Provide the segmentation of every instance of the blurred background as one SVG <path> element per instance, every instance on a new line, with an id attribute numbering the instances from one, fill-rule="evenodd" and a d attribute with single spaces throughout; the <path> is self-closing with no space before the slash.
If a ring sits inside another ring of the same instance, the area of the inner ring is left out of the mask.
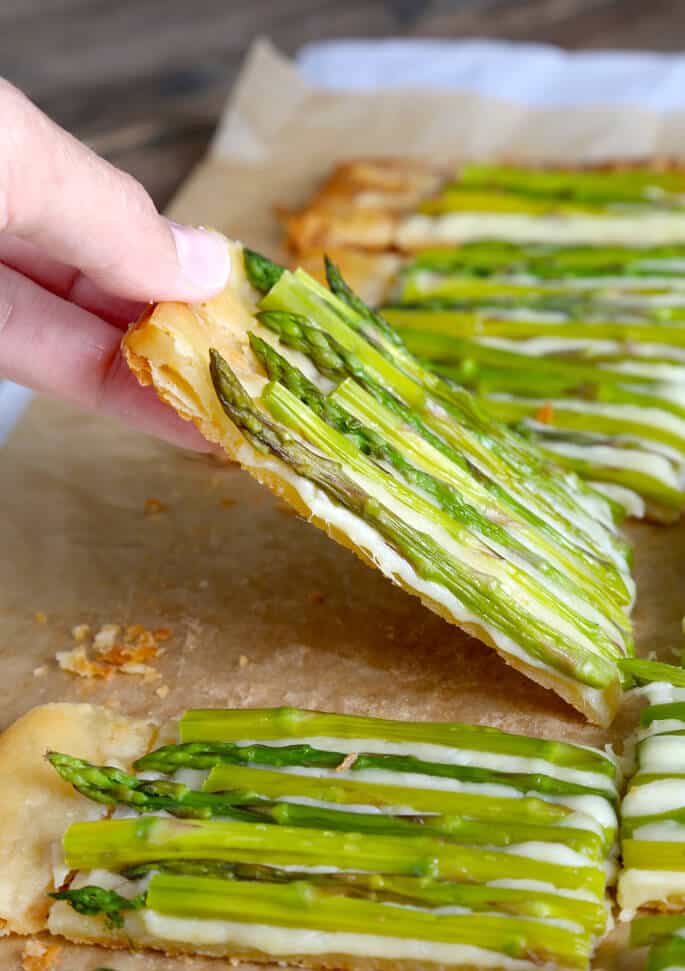
<path id="1" fill-rule="evenodd" d="M 492 38 L 559 45 L 568 49 L 645 49 L 669 51 L 682 47 L 685 34 L 685 3 L 680 0 L 191 0 L 0 0 L 0 72 L 28 93 L 51 116 L 104 155 L 142 180 L 160 206 L 164 206 L 179 183 L 203 154 L 249 44 L 258 36 L 268 36 L 282 52 L 294 56 L 303 45 L 330 39 L 395 37 Z"/>

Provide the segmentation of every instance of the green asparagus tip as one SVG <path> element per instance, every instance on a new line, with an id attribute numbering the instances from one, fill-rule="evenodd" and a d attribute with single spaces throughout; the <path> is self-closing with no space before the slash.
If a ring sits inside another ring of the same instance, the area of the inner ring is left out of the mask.
<path id="1" fill-rule="evenodd" d="M 66 901 L 77 913 L 87 916 L 104 916 L 109 926 L 119 928 L 124 924 L 123 912 L 130 910 L 137 910 L 146 906 L 146 893 L 140 894 L 132 898 L 126 898 L 111 890 L 106 890 L 94 885 L 89 885 L 76 889 L 71 889 L 49 894 L 53 899 Z"/>
<path id="2" fill-rule="evenodd" d="M 268 292 L 280 278 L 285 268 L 264 256 L 248 248 L 244 248 L 243 253 L 244 266 L 247 277 L 253 287 L 263 293 Z"/>

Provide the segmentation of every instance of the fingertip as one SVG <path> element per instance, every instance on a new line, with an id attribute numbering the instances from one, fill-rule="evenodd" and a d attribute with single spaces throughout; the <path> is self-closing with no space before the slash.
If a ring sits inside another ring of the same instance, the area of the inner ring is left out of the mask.
<path id="1" fill-rule="evenodd" d="M 230 255 L 225 238 L 218 233 L 202 228 L 183 225 L 171 220 L 167 220 L 175 245 L 182 282 L 188 290 L 187 300 L 199 300 L 211 297 L 220 292 L 226 285 L 231 270 Z"/>

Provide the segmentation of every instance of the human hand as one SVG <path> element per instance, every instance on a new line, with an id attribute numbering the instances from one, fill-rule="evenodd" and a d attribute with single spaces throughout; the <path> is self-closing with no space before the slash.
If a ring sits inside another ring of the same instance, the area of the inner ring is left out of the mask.
<path id="1" fill-rule="evenodd" d="M 97 411 L 119 417 L 141 429 L 183 446 L 205 451 L 211 448 L 198 432 L 159 401 L 152 390 L 140 388 L 120 354 L 121 334 L 150 300 L 198 301 L 221 291 L 229 273 L 229 255 L 220 237 L 207 231 L 180 226 L 160 217 L 143 187 L 130 176 L 111 166 L 51 121 L 12 85 L 0 79 L 0 376 Z"/>

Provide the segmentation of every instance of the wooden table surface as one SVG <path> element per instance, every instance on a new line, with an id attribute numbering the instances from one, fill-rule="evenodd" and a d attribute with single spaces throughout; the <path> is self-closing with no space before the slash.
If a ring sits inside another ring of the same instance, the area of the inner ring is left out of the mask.
<path id="1" fill-rule="evenodd" d="M 685 35 L 685 0 L 0 0 L 0 72 L 19 86 L 56 119 L 103 154 L 141 179 L 161 206 L 203 153 L 250 41 L 261 34 L 270 37 L 281 50 L 292 55 L 301 44 L 327 38 L 395 36 L 490 37 L 553 43 L 568 47 L 678 50 Z"/>

